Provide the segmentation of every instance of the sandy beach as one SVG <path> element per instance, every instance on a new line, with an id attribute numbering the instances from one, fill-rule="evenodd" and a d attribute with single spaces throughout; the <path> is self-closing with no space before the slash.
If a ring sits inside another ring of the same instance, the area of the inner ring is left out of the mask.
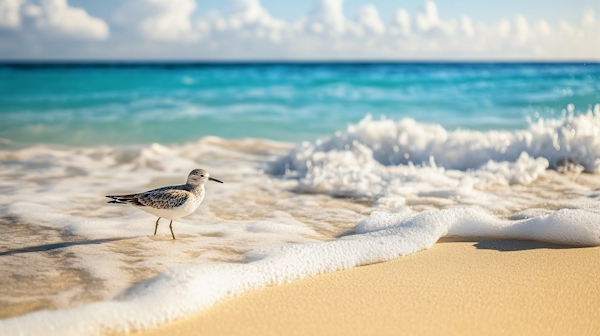
<path id="1" fill-rule="evenodd" d="M 422 334 L 433 335 L 459 334 L 464 335 L 505 335 L 509 334 L 530 335 L 595 335 L 600 327 L 600 284 L 597 280 L 600 275 L 600 247 L 577 247 L 527 241 L 486 239 L 480 240 L 447 239 L 436 244 L 429 250 L 395 260 L 307 278 L 278 286 L 273 286 L 250 292 L 221 302 L 191 317 L 135 335 L 402 335 Z"/>

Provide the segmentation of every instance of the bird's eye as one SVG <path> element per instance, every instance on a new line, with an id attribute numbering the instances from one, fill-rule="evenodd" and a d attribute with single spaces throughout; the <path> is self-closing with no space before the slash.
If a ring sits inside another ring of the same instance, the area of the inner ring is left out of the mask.
<path id="1" fill-rule="evenodd" d="M 204 175 L 199 175 L 202 177 L 204 177 Z"/>

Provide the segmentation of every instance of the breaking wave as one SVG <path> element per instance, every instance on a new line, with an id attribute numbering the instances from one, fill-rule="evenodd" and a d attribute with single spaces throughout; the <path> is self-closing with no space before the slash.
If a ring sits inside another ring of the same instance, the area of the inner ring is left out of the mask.
<path id="1" fill-rule="evenodd" d="M 330 137 L 311 142 L 301 143 L 276 165 L 275 173 L 300 180 L 299 190 L 309 192 L 321 192 L 334 195 L 364 198 L 375 198 L 394 195 L 404 195 L 407 184 L 422 182 L 419 188 L 438 187 L 456 187 L 467 184 L 482 188 L 492 185 L 528 184 L 534 181 L 549 168 L 561 171 L 581 171 L 596 173 L 600 171 L 600 105 L 596 105 L 595 110 L 584 114 L 557 119 L 540 119 L 526 130 L 510 131 L 495 130 L 484 132 L 465 130 L 448 131 L 441 126 L 417 123 L 413 119 L 391 120 L 373 120 L 369 115 L 356 125 L 352 125 Z"/>

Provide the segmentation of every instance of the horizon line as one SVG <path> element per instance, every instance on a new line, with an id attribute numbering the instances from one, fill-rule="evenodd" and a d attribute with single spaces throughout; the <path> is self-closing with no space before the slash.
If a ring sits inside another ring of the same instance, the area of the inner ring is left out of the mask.
<path id="1" fill-rule="evenodd" d="M 37 64 L 135 64 L 208 64 L 287 64 L 585 64 L 600 64 L 600 60 L 538 60 L 524 59 L 520 60 L 516 59 L 506 60 L 500 59 L 478 60 L 464 59 L 460 60 L 454 59 L 429 59 L 423 60 L 411 59 L 401 60 L 383 59 L 379 60 L 375 59 L 345 59 L 341 60 L 315 59 L 298 60 L 278 59 L 229 59 L 225 60 L 205 59 L 192 60 L 164 59 L 55 59 L 0 59 L 0 65 Z"/>

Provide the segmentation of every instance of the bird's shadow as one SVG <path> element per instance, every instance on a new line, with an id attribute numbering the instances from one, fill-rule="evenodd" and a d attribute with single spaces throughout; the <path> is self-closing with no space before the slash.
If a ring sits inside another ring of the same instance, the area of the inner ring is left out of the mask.
<path id="1" fill-rule="evenodd" d="M 0 256 L 5 256 L 9 255 L 26 253 L 37 252 L 45 252 L 67 247 L 79 245 L 86 245 L 101 244 L 116 241 L 127 239 L 131 238 L 106 238 L 104 239 L 97 239 L 85 241 L 63 242 L 42 245 L 32 246 L 0 252 Z"/>

